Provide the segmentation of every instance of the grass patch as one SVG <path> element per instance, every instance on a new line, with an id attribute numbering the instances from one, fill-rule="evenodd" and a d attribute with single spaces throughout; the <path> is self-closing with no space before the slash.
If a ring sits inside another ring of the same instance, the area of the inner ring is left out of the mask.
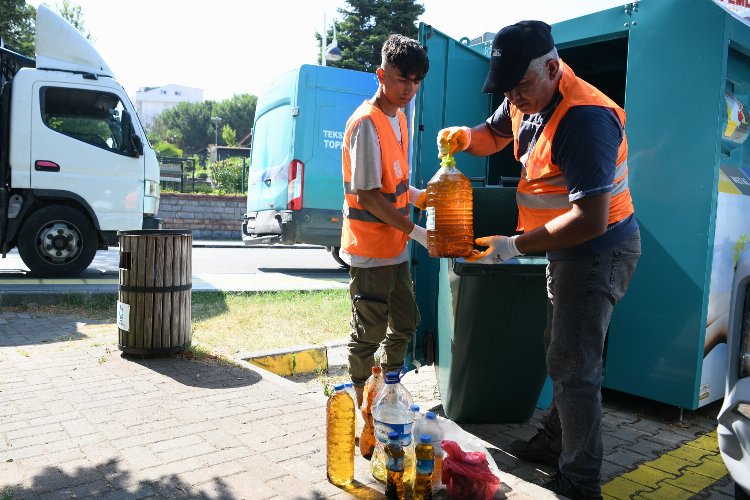
<path id="1" fill-rule="evenodd" d="M 193 340 L 212 347 L 213 352 L 232 354 L 239 352 L 263 350 L 310 344 L 318 344 L 345 338 L 349 332 L 350 304 L 347 290 L 328 290 L 324 291 L 300 292 L 293 291 L 231 294 L 221 293 L 193 294 Z"/>
<path id="2" fill-rule="evenodd" d="M 327 342 L 346 338 L 348 334 L 351 308 L 347 289 L 303 292 L 292 291 L 249 293 L 198 292 L 192 294 L 193 357 L 204 358 L 213 355 L 232 357 L 238 353 L 312 344 L 320 345 Z M 115 322 L 116 297 L 109 295 L 81 299 L 72 295 L 63 297 L 54 305 L 23 304 L 3 309 L 9 311 L 49 314 L 75 318 L 79 322 L 90 320 Z M 104 325 L 95 325 L 97 331 L 109 328 Z"/>

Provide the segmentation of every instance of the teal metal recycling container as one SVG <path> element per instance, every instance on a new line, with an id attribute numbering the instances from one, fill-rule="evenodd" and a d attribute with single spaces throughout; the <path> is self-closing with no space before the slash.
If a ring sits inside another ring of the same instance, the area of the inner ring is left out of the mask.
<path id="1" fill-rule="evenodd" d="M 626 296 L 614 309 L 604 353 L 603 387 L 693 410 L 724 397 L 728 354 L 726 342 L 729 298 L 739 252 L 750 247 L 750 39 L 750 18 L 730 12 L 737 2 L 726 0 L 643 0 L 551 25 L 560 57 L 581 77 L 597 87 L 627 111 L 629 184 L 642 239 L 642 255 Z M 435 137 L 442 127 L 483 123 L 501 102 L 503 96 L 480 93 L 489 67 L 488 49 L 492 37 L 482 37 L 480 45 L 464 44 L 423 23 L 418 39 L 428 47 L 431 67 L 416 96 L 413 183 L 430 178 L 437 169 Z M 417 362 L 434 360 L 444 402 L 459 396 L 461 384 L 454 370 L 463 363 L 456 355 L 463 325 L 459 316 L 452 325 L 443 318 L 453 299 L 443 290 L 453 269 L 416 248 L 412 259 L 418 301 L 422 320 L 410 353 Z M 508 148 L 487 158 L 460 153 L 455 156 L 457 164 L 479 190 L 502 186 L 506 178 L 521 176 L 521 167 Z M 515 226 L 482 232 L 475 227 L 475 235 L 514 234 Z M 509 205 L 495 205 L 493 216 L 504 218 L 512 213 Z M 498 351 L 493 370 L 515 353 Z M 498 314 L 477 304 L 473 315 Z M 489 213 L 489 197 L 474 209 Z M 482 386 L 472 386 L 479 399 L 484 397 Z M 448 374 L 446 355 L 452 357 L 453 372 Z M 472 350 L 480 359 L 485 353 Z"/>

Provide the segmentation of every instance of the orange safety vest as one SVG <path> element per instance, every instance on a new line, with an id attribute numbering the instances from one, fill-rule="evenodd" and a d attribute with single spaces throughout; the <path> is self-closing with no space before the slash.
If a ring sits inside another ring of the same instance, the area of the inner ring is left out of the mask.
<path id="1" fill-rule="evenodd" d="M 342 164 L 345 198 L 341 246 L 349 254 L 373 258 L 392 258 L 397 256 L 404 250 L 408 237 L 405 233 L 385 223 L 358 203 L 356 194 L 352 192 L 351 183 L 352 177 L 351 158 L 349 152 L 349 147 L 352 130 L 364 118 L 369 117 L 374 123 L 380 144 L 381 160 L 381 186 L 380 191 L 402 215 L 407 216 L 409 181 L 407 126 L 405 115 L 399 109 L 398 116 L 402 139 L 400 145 L 392 126 L 385 114 L 366 100 L 347 121 L 342 156 Z"/>
<path id="2" fill-rule="evenodd" d="M 559 167 L 552 162 L 552 145 L 554 136 L 562 119 L 569 109 L 575 106 L 594 105 L 612 109 L 619 119 L 623 132 L 623 137 L 619 147 L 614 181 L 609 210 L 608 224 L 622 220 L 633 214 L 634 210 L 628 184 L 628 173 L 627 158 L 628 148 L 624 130 L 626 118 L 625 112 L 612 100 L 593 86 L 576 76 L 569 66 L 562 62 L 563 72 L 559 87 L 562 97 L 560 102 L 542 131 L 523 168 L 516 195 L 519 212 L 518 231 L 528 232 L 541 226 L 554 218 L 567 212 L 572 208 L 565 180 Z M 516 159 L 520 161 L 518 154 L 518 133 L 524 114 L 511 104 L 511 118 L 514 137 L 514 150 Z"/>

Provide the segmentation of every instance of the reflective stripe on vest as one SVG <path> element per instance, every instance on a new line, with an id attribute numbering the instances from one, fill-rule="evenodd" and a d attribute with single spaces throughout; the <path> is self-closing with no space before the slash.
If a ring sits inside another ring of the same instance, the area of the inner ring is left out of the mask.
<path id="1" fill-rule="evenodd" d="M 399 110 L 397 115 L 401 132 L 401 144 L 397 139 L 391 123 L 382 111 L 365 101 L 348 120 L 344 136 L 344 145 L 342 153 L 342 166 L 345 198 L 344 203 L 341 248 L 350 254 L 373 258 L 391 258 L 401 254 L 409 238 L 406 234 L 387 224 L 360 205 L 356 193 L 351 186 L 352 172 L 349 148 L 352 131 L 361 119 L 369 117 L 375 126 L 380 145 L 381 159 L 381 193 L 401 215 L 407 216 L 408 212 L 409 169 L 408 160 L 408 132 L 405 115 Z"/>
<path id="2" fill-rule="evenodd" d="M 524 165 L 516 196 L 519 212 L 518 230 L 527 232 L 540 227 L 554 218 L 567 212 L 572 208 L 564 177 L 559 167 L 552 162 L 552 143 L 559 124 L 564 116 L 572 106 L 591 105 L 609 108 L 616 114 L 622 129 L 623 137 L 618 150 L 618 155 L 610 201 L 608 225 L 623 219 L 634 213 L 629 189 L 627 155 L 628 148 L 625 133 L 625 113 L 619 106 L 593 86 L 578 78 L 566 64 L 562 62 L 563 72 L 559 87 L 562 97 L 560 102 L 539 136 L 531 151 L 527 151 Z M 518 132 L 524 114 L 511 104 L 511 119 L 514 135 L 514 151 L 516 159 L 520 161 L 518 154 Z"/>

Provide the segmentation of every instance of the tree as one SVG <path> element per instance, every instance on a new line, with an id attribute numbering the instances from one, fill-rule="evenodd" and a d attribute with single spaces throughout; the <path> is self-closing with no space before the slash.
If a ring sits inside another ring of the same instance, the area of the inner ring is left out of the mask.
<path id="1" fill-rule="evenodd" d="M 0 3 L 0 35 L 6 47 L 14 51 L 29 57 L 34 57 L 34 36 L 36 9 L 30 5 L 26 4 L 25 0 L 3 0 Z"/>
<path id="2" fill-rule="evenodd" d="M 228 125 L 236 131 L 236 140 L 239 146 L 249 146 L 248 142 L 242 143 L 242 140 L 248 137 L 252 127 L 257 103 L 257 97 L 249 94 L 235 95 L 229 99 L 219 102 L 214 110 L 215 116 L 221 116 L 223 124 Z"/>
<path id="3" fill-rule="evenodd" d="M 61 16 L 81 33 L 89 40 L 93 41 L 91 34 L 85 26 L 83 18 L 83 13 L 82 8 L 78 5 L 73 3 L 69 0 L 63 0 L 61 4 L 56 4 L 56 7 Z"/>
<path id="4" fill-rule="evenodd" d="M 424 7 L 415 0 L 345 0 L 349 7 L 337 9 L 343 20 L 336 23 L 337 41 L 343 57 L 341 61 L 327 64 L 339 67 L 369 72 L 374 72 L 381 62 L 381 48 L 389 34 L 400 34 L 413 38 L 417 38 L 418 30 L 416 23 L 418 18 L 424 11 Z M 328 40 L 332 40 L 332 28 L 327 35 Z M 316 38 L 320 45 L 321 35 L 316 32 Z"/>
<path id="5" fill-rule="evenodd" d="M 237 133 L 232 127 L 227 124 L 225 124 L 222 129 L 221 134 L 222 139 L 226 145 L 231 147 L 236 145 L 236 139 Z"/>
<path id="6" fill-rule="evenodd" d="M 206 101 L 195 103 L 184 102 L 157 115 L 151 127 L 150 132 L 154 142 L 161 140 L 175 144 L 189 155 L 197 154 L 207 148 L 209 144 L 213 144 L 215 139 L 215 131 L 211 116 L 217 116 L 222 119 L 221 123 L 235 131 L 235 137 L 232 141 L 240 140 L 247 136 L 252 128 L 257 100 L 255 96 L 247 94 L 242 94 L 220 102 Z M 227 143 L 227 139 L 222 130 L 222 137 Z"/>

